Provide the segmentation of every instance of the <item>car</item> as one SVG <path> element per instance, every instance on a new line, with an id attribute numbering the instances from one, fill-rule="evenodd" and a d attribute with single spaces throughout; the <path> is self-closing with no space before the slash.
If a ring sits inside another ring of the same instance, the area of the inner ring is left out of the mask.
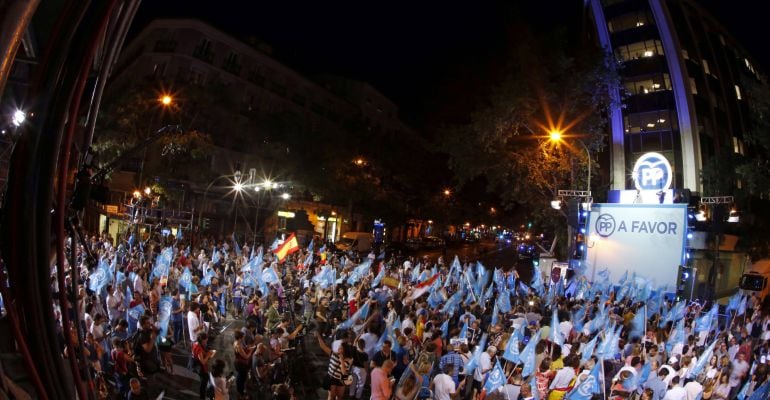
<path id="1" fill-rule="evenodd" d="M 408 248 L 412 250 L 419 250 L 422 246 L 423 248 L 423 242 L 421 238 L 408 238 L 404 243 L 404 245 Z"/>
<path id="2" fill-rule="evenodd" d="M 433 249 L 442 247 L 446 244 L 445 243 L 444 239 L 434 236 L 428 236 L 423 239 L 423 247 L 430 249 Z"/>

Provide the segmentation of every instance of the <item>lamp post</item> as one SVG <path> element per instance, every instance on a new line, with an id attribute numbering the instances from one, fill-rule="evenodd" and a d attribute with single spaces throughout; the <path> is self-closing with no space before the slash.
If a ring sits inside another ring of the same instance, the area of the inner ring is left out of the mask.
<path id="1" fill-rule="evenodd" d="M 586 152 L 587 160 L 587 186 L 586 191 L 590 193 L 591 189 L 590 185 L 591 181 L 591 156 L 590 152 L 588 148 L 582 140 L 577 140 Z M 561 131 L 554 130 L 549 133 L 549 141 L 556 143 L 561 143 L 563 139 L 563 135 Z"/>
<path id="2" fill-rule="evenodd" d="M 202 215 L 207 195 L 212 186 L 222 178 L 226 178 L 235 177 L 236 179 L 235 185 L 231 188 L 239 193 L 243 190 L 244 186 L 242 182 L 240 182 L 240 174 L 237 170 L 236 173 L 232 175 L 221 175 L 214 179 L 209 183 L 204 191 L 202 198 L 201 205 L 199 212 L 198 219 L 198 225 L 201 226 L 202 220 Z"/>

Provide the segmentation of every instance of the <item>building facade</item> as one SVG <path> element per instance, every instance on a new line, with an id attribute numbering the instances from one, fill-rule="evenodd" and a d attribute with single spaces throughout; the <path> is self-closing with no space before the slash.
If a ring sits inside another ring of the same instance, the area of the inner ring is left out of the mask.
<path id="1" fill-rule="evenodd" d="M 673 170 L 671 188 L 702 193 L 701 169 L 708 160 L 723 151 L 744 152 L 743 132 L 747 131 L 748 113 L 742 94 L 742 82 L 746 79 L 759 79 L 759 74 L 751 58 L 717 20 L 695 2 L 690 0 L 590 0 L 590 6 L 601 46 L 613 53 L 621 64 L 622 88 L 615 96 L 622 99 L 622 105 L 611 111 L 611 166 L 612 190 L 635 189 L 631 174 L 638 158 L 649 152 L 659 153 L 667 159 Z"/>
<path id="2" fill-rule="evenodd" d="M 381 135 L 398 137 L 412 135 L 413 131 L 399 119 L 398 107 L 368 83 L 328 75 L 307 77 L 273 58 L 271 46 L 253 39 L 242 41 L 199 20 L 187 19 L 159 19 L 151 22 L 136 35 L 123 50 L 106 90 L 105 101 L 133 86 L 153 86 L 173 90 L 174 86 L 201 87 L 204 94 L 212 88 L 223 91 L 228 104 L 217 107 L 212 113 L 251 128 L 254 137 L 218 131 L 215 123 L 210 134 L 213 142 L 207 150 L 208 158 L 206 168 L 218 175 L 232 175 L 235 170 L 240 170 L 245 178 L 253 171 L 265 171 L 258 152 L 249 150 L 268 145 L 265 138 L 278 133 L 269 132 L 270 126 L 260 125 L 258 121 L 280 115 L 281 122 L 292 124 L 290 131 L 311 135 L 317 132 L 354 132 L 365 137 Z M 196 225 L 207 216 L 217 219 L 208 229 L 213 233 L 229 232 L 234 228 L 233 221 L 243 219 L 238 228 L 246 229 L 245 219 L 255 220 L 256 209 L 253 204 L 241 211 L 250 218 L 237 217 L 217 218 L 234 212 L 232 199 L 215 186 L 206 196 L 211 182 L 191 176 L 188 182 L 174 182 L 185 193 L 176 196 L 175 208 L 194 211 L 196 218 L 190 225 Z M 319 226 L 315 209 L 333 208 L 319 202 L 314 208 L 299 200 L 314 201 L 303 188 L 302 182 L 295 182 L 291 199 L 302 202 L 315 227 L 331 239 L 363 223 L 360 216 L 348 207 L 339 208 L 341 221 L 325 229 L 317 227 L 328 223 L 328 217 Z M 111 185 L 111 203 L 120 204 L 122 199 L 130 199 L 135 190 L 149 184 L 148 177 L 141 177 L 141 166 L 152 161 L 146 156 L 114 173 Z M 261 204 L 259 225 L 267 235 L 281 230 L 281 218 L 275 218 L 275 211 Z M 202 114 L 199 118 L 213 118 Z"/>

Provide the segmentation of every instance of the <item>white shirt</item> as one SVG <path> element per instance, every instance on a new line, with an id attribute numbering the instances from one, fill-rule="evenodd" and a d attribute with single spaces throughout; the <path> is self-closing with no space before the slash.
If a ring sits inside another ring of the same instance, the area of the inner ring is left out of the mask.
<path id="1" fill-rule="evenodd" d="M 192 343 L 196 342 L 198 338 L 198 334 L 197 330 L 199 329 L 200 325 L 200 321 L 196 313 L 192 311 L 188 311 L 187 315 L 187 319 L 189 335 L 191 342 Z"/>
<path id="2" fill-rule="evenodd" d="M 664 400 L 687 400 L 687 391 L 682 387 L 677 385 L 667 391 L 663 399 Z"/>
<path id="3" fill-rule="evenodd" d="M 565 341 L 569 338 L 570 332 L 571 332 L 573 328 L 573 324 L 569 321 L 564 321 L 559 323 L 558 329 Z"/>
<path id="4" fill-rule="evenodd" d="M 144 284 L 142 278 L 137 274 L 136 274 L 132 283 L 134 292 L 142 294 L 144 290 Z"/>
<path id="5" fill-rule="evenodd" d="M 699 394 L 703 392 L 703 386 L 696 381 L 692 381 L 685 384 L 684 388 L 687 394 L 687 400 L 696 400 Z"/>
<path id="6" fill-rule="evenodd" d="M 433 380 L 433 386 L 434 384 L 433 393 L 433 400 L 451 400 L 451 396 L 454 395 L 456 390 L 454 381 L 452 377 L 446 374 L 442 373 L 435 376 Z"/>
<path id="7" fill-rule="evenodd" d="M 378 341 L 378 336 L 370 332 L 368 332 L 361 335 L 360 339 L 364 340 L 365 344 L 364 348 L 370 360 L 371 360 L 376 352 L 375 348 Z"/>
<path id="8" fill-rule="evenodd" d="M 568 387 L 570 383 L 575 376 L 575 372 L 573 368 L 569 367 L 565 367 L 558 370 L 554 378 L 549 387 L 551 390 L 555 389 L 564 388 Z"/>
<path id="9" fill-rule="evenodd" d="M 121 291 L 116 290 L 114 293 L 108 295 L 106 300 L 108 309 L 108 316 L 111 321 L 115 321 L 118 319 L 123 317 L 122 313 L 120 310 L 123 300 L 123 296 Z"/>

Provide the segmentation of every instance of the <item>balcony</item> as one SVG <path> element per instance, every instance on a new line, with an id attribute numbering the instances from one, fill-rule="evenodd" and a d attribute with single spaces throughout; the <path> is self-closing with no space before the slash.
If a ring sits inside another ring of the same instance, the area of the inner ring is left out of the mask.
<path id="1" fill-rule="evenodd" d="M 228 72 L 234 75 L 239 76 L 240 76 L 241 66 L 237 61 L 226 61 L 223 65 L 223 69 Z"/>
<path id="2" fill-rule="evenodd" d="M 178 44 L 178 42 L 174 40 L 158 40 L 155 44 L 153 50 L 154 52 L 165 53 L 170 52 L 174 52 Z"/>
<path id="3" fill-rule="evenodd" d="M 214 56 L 214 52 L 207 46 L 206 47 L 198 46 L 193 52 L 193 57 L 197 58 L 205 62 L 209 63 L 213 63 Z"/>

